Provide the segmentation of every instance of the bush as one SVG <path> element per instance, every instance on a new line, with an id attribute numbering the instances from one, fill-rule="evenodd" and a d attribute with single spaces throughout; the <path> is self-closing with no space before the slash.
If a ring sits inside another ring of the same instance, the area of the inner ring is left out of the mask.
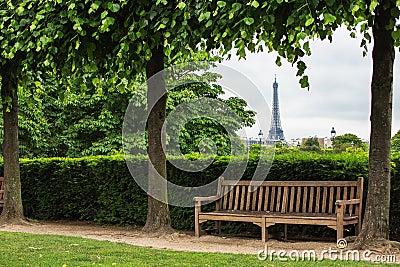
<path id="1" fill-rule="evenodd" d="M 103 224 L 127 224 L 144 225 L 147 213 L 147 195 L 136 183 L 130 174 L 123 157 L 124 156 L 101 156 L 78 158 L 46 158 L 30 160 L 21 159 L 21 176 L 23 203 L 26 217 L 44 220 L 81 220 L 92 221 Z M 354 180 L 361 176 L 367 177 L 368 158 L 366 153 L 323 154 L 303 152 L 276 155 L 267 178 L 269 180 Z M 196 173 L 182 171 L 169 164 L 167 166 L 169 180 L 176 184 L 186 186 L 197 186 L 206 184 L 214 180 L 223 173 L 230 160 L 234 166 L 239 168 L 243 163 L 242 158 L 216 157 L 211 166 L 200 172 Z M 392 239 L 399 239 L 400 232 L 400 153 L 392 155 L 392 182 L 390 220 L 390 233 Z M 171 216 L 173 228 L 193 230 L 194 210 L 190 208 L 171 207 Z M 249 160 L 243 179 L 251 179 L 259 159 L 254 154 Z M 147 168 L 147 158 L 143 156 L 134 158 L 136 173 L 145 173 Z M 224 177 L 228 179 L 238 174 L 234 171 Z M 214 208 L 211 204 L 205 209 Z M 325 233 L 318 233 L 321 237 Z"/>

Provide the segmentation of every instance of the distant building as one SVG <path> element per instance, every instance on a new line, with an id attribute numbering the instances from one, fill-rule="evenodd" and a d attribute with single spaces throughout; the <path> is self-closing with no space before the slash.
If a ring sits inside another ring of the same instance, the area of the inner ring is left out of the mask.
<path id="1" fill-rule="evenodd" d="M 278 84 L 276 81 L 276 76 L 273 85 L 273 99 L 272 114 L 271 125 L 267 139 L 267 143 L 268 145 L 272 145 L 275 143 L 280 142 L 284 142 L 285 140 L 281 124 L 279 107 L 278 90 Z"/>
<path id="2" fill-rule="evenodd" d="M 320 138 L 316 136 L 314 137 L 302 138 L 302 142 L 300 143 L 304 143 L 307 139 L 314 138 L 316 138 L 317 139 L 319 144 L 321 148 L 328 148 L 332 147 L 332 142 L 331 138 L 326 137 Z"/>
<path id="3" fill-rule="evenodd" d="M 300 138 L 293 138 L 291 139 L 287 142 L 289 147 L 297 147 L 301 146 L 302 142 L 302 139 Z"/>

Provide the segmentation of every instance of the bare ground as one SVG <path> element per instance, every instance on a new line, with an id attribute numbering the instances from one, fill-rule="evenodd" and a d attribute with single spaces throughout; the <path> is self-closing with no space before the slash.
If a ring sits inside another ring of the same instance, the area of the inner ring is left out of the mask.
<path id="1" fill-rule="evenodd" d="M 300 253 L 305 250 L 314 250 L 319 259 L 322 253 L 325 258 L 329 258 L 328 252 L 332 251 L 333 255 L 337 255 L 341 252 L 337 247 L 335 242 L 326 242 L 280 241 L 273 239 L 268 240 L 266 244 L 259 239 L 254 238 L 232 237 L 219 236 L 203 234 L 200 238 L 195 238 L 193 233 L 189 232 L 177 232 L 170 234 L 161 235 L 142 233 L 140 228 L 131 227 L 101 226 L 80 222 L 63 222 L 39 222 L 30 224 L 18 225 L 6 225 L 0 226 L 0 231 L 17 232 L 21 232 L 37 234 L 49 234 L 81 237 L 99 240 L 107 240 L 113 242 L 121 242 L 133 245 L 148 247 L 159 249 L 167 249 L 179 251 L 214 252 L 222 253 L 251 254 L 255 255 L 267 245 L 269 254 L 273 250 L 277 251 L 282 250 L 288 252 L 295 250 Z M 400 263 L 400 253 L 397 252 L 394 256 L 396 261 Z M 375 259 L 375 255 L 371 255 L 371 260 Z M 324 250 L 328 251 L 323 254 Z M 362 255 L 362 250 L 359 255 Z"/>

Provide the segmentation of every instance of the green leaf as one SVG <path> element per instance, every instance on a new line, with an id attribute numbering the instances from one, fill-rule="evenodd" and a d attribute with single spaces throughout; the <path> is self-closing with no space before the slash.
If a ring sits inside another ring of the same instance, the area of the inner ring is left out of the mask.
<path id="1" fill-rule="evenodd" d="M 222 8 L 226 6 L 226 2 L 224 1 L 218 1 L 217 3 L 218 7 Z"/>
<path id="2" fill-rule="evenodd" d="M 275 61 L 276 65 L 280 67 L 282 65 L 281 60 L 281 59 L 278 55 Z"/>
<path id="3" fill-rule="evenodd" d="M 302 88 L 308 88 L 309 90 L 309 85 L 308 76 L 304 76 L 300 79 L 299 83 L 300 82 Z"/>
<path id="4" fill-rule="evenodd" d="M 211 13 L 207 11 L 208 12 L 201 13 L 198 20 L 199 20 L 199 22 L 203 21 L 204 20 L 209 20 Z"/>
<path id="5" fill-rule="evenodd" d="M 238 3 L 234 3 L 232 6 L 232 7 L 235 12 L 239 10 L 240 10 L 240 9 L 242 6 L 242 4 Z"/>
<path id="6" fill-rule="evenodd" d="M 95 1 L 97 2 L 93 2 L 90 7 L 89 12 L 89 14 L 92 12 L 96 11 L 96 9 L 97 11 L 101 3 L 100 1 Z"/>
<path id="7" fill-rule="evenodd" d="M 308 35 L 304 32 L 299 32 L 297 35 L 298 40 L 302 40 L 306 38 L 307 36 Z"/>
<path id="8" fill-rule="evenodd" d="M 254 19 L 252 18 L 244 18 L 244 21 L 246 25 L 252 25 L 254 23 Z"/>
<path id="9" fill-rule="evenodd" d="M 255 0 L 251 2 L 251 6 L 252 6 L 256 8 L 260 7 L 259 6 L 259 3 Z"/>
<path id="10" fill-rule="evenodd" d="M 103 19 L 108 15 L 108 11 L 106 10 L 104 11 L 103 11 L 101 15 L 101 19 Z"/>
<path id="11" fill-rule="evenodd" d="M 392 32 L 392 36 L 394 40 L 400 40 L 400 30 L 397 30 Z"/>
<path id="12" fill-rule="evenodd" d="M 186 3 L 182 2 L 178 3 L 177 7 L 181 10 L 182 10 L 186 7 Z"/>
<path id="13" fill-rule="evenodd" d="M 18 15 L 21 15 L 24 11 L 25 10 L 24 7 L 21 6 L 16 9 L 18 10 L 16 10 Z"/>
<path id="14" fill-rule="evenodd" d="M 312 17 L 310 18 L 306 21 L 305 26 L 307 27 L 313 23 L 314 22 L 314 18 Z"/>
<path id="15" fill-rule="evenodd" d="M 333 23 L 335 20 L 336 22 L 336 16 L 333 15 L 329 13 L 324 13 L 324 23 L 325 25 Z"/>
<path id="16" fill-rule="evenodd" d="M 377 6 L 378 6 L 379 2 L 379 1 L 378 1 L 375 0 L 371 1 L 369 8 L 369 9 L 371 12 L 374 11 Z"/>
<path id="17" fill-rule="evenodd" d="M 161 29 L 167 28 L 166 27 L 166 25 L 161 23 L 157 29 L 157 31 Z"/>
<path id="18" fill-rule="evenodd" d="M 212 24 L 212 20 L 208 20 L 205 26 L 207 28 L 211 26 Z"/>
<path id="19" fill-rule="evenodd" d="M 102 20 L 102 26 L 99 28 L 103 31 L 109 31 L 109 27 L 114 24 L 115 20 L 113 17 L 106 17 L 106 18 Z"/>
<path id="20" fill-rule="evenodd" d="M 108 4 L 108 9 L 112 12 L 118 12 L 120 10 L 120 6 L 119 4 L 115 4 L 110 2 Z"/>
<path id="21" fill-rule="evenodd" d="M 286 25 L 289 26 L 294 23 L 295 19 L 293 17 L 289 16 L 287 20 Z"/>
<path id="22" fill-rule="evenodd" d="M 99 85 L 100 79 L 96 77 L 97 78 L 93 78 L 92 81 L 92 83 L 95 87 L 98 83 Z"/>

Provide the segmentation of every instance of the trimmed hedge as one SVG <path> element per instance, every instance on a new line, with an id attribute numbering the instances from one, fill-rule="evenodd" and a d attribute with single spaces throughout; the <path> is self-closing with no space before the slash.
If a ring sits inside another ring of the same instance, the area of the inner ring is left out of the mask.
<path id="1" fill-rule="evenodd" d="M 147 197 L 145 192 L 141 190 L 129 173 L 123 156 L 95 156 L 97 157 L 68 158 L 21 159 L 21 176 L 23 203 L 26 217 L 44 220 L 81 220 L 92 221 L 103 224 L 127 224 L 144 225 L 147 212 Z M 300 152 L 276 155 L 267 178 L 269 180 L 354 180 L 360 176 L 367 177 L 368 156 L 364 153 L 320 154 Z M 209 183 L 221 175 L 229 162 L 230 157 L 218 157 L 211 166 L 202 172 L 194 173 L 182 171 L 168 164 L 167 168 L 169 180 L 175 184 L 196 186 Z M 392 155 L 392 182 L 390 223 L 391 239 L 400 239 L 400 154 Z M 172 226 L 177 229 L 194 229 L 194 209 L 190 208 L 171 207 Z M 251 179 L 257 164 L 257 158 L 251 158 L 242 179 Z M 139 157 L 134 160 L 138 173 L 145 173 L 147 166 L 147 157 Z M 238 158 L 232 158 L 233 164 L 238 166 L 243 162 Z M 236 175 L 234 171 L 229 175 Z"/>

